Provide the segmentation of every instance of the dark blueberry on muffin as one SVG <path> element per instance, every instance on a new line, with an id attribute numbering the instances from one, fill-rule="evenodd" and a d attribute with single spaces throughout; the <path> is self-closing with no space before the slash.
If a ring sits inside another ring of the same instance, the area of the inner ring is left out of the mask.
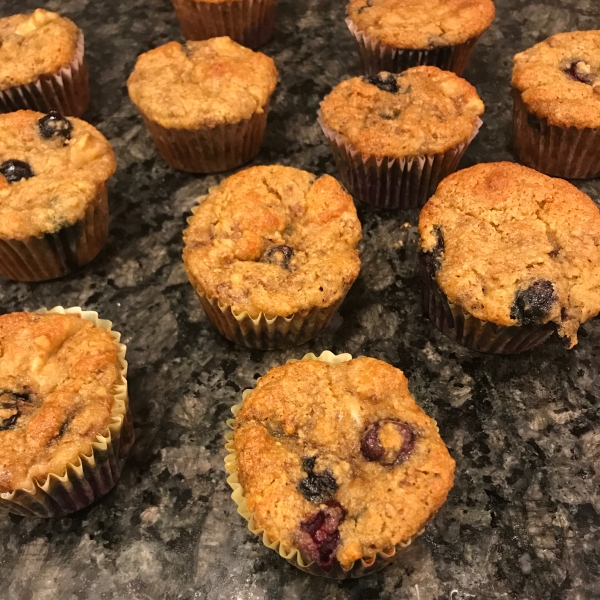
<path id="1" fill-rule="evenodd" d="M 563 70 L 569 77 L 578 82 L 585 84 L 590 85 L 594 82 L 594 78 L 591 73 L 590 65 L 582 60 L 572 60 Z"/>
<path id="2" fill-rule="evenodd" d="M 399 89 L 396 77 L 392 74 L 388 73 L 384 78 L 381 73 L 373 76 L 365 76 L 364 79 L 367 83 L 374 85 L 383 91 L 391 93 L 398 93 Z"/>
<path id="3" fill-rule="evenodd" d="M 415 432 L 410 424 L 395 419 L 388 419 L 372 423 L 366 430 L 361 440 L 361 452 L 368 461 L 378 462 L 383 465 L 389 466 L 405 462 L 411 454 L 415 445 Z"/>
<path id="4" fill-rule="evenodd" d="M 307 500 L 314 503 L 321 503 L 333 497 L 338 487 L 334 476 L 328 468 L 323 471 L 315 473 L 314 470 L 316 461 L 316 457 L 308 457 L 303 459 L 302 463 L 303 469 L 308 475 L 298 483 L 298 489 Z"/>
<path id="5" fill-rule="evenodd" d="M 24 179 L 28 179 L 34 176 L 34 173 L 31 167 L 27 162 L 16 159 L 11 159 L 0 164 L 0 174 L 10 183 L 14 183 Z"/>
<path id="6" fill-rule="evenodd" d="M 56 111 L 51 111 L 38 121 L 39 132 L 42 138 L 47 139 L 51 139 L 55 137 L 60 137 L 66 140 L 70 140 L 73 127 L 72 123 L 67 118 L 63 117 Z"/>
<path id="7" fill-rule="evenodd" d="M 263 261 L 269 263 L 278 265 L 289 270 L 290 266 L 290 262 L 294 255 L 294 249 L 287 245 L 277 245 L 269 248 L 264 254 Z"/>
<path id="8" fill-rule="evenodd" d="M 526 288 L 517 292 L 514 303 L 511 309 L 510 317 L 524 325 L 539 324 L 551 311 L 553 306 L 557 299 L 552 283 L 550 281 L 541 279 L 536 281 Z"/>

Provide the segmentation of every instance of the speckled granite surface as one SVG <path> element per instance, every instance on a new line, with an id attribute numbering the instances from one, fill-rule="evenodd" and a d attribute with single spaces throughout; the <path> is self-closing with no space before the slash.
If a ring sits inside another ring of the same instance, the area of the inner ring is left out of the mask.
<path id="1" fill-rule="evenodd" d="M 293 351 L 264 353 L 236 348 L 218 335 L 205 318 L 180 265 L 181 233 L 194 199 L 222 177 L 201 177 L 171 171 L 159 157 L 126 94 L 125 81 L 137 54 L 180 35 L 169 0 L 53 0 L 42 5 L 73 18 L 85 32 L 94 95 L 86 118 L 105 133 L 117 151 L 120 169 L 110 183 L 111 233 L 108 248 L 81 273 L 63 280 L 40 284 L 0 283 L 1 311 L 77 304 L 114 321 L 128 345 L 130 395 L 138 443 L 116 489 L 96 505 L 67 519 L 43 521 L 4 516 L 0 522 L 0 598 L 13 600 L 86 599 L 393 600 L 589 600 L 600 597 L 600 319 L 583 326 L 579 345 L 569 353 L 555 340 L 522 357 L 493 357 L 473 354 L 448 341 L 420 316 L 418 281 L 414 261 L 416 211 L 395 216 L 359 209 L 364 228 L 363 271 L 334 322 L 314 343 Z M 225 420 L 243 390 L 273 366 L 314 349 L 377 356 L 405 370 L 417 400 L 435 419 L 457 463 L 456 487 L 436 519 L 395 565 L 362 580 L 339 583 L 311 577 L 295 570 L 250 535 L 230 499 L 223 468 Z M 276 36 L 264 50 L 277 62 L 281 77 L 259 163 L 279 162 L 319 173 L 333 172 L 333 162 L 315 119 L 318 102 L 341 78 L 358 73 L 358 58 L 343 20 L 343 0 L 282 0 Z M 498 18 L 479 43 L 466 75 L 486 102 L 485 125 L 463 160 L 463 167 L 478 161 L 515 160 L 510 150 L 509 75 L 512 55 L 557 31 L 600 27 L 600 4 L 595 0 L 497 0 Z M 33 0 L 3 0 L 2 16 L 38 6 Z M 599 202 L 600 181 L 581 183 L 581 188 Z"/>

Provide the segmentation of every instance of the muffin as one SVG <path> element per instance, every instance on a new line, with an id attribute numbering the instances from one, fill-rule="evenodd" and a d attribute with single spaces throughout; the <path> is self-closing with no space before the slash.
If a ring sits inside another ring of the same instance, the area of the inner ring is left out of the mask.
<path id="1" fill-rule="evenodd" d="M 84 58 L 84 40 L 82 31 L 70 20 L 56 13 L 37 8 L 32 14 L 18 14 L 0 19 L 0 112 L 9 112 L 21 109 L 31 109 L 45 112 L 56 110 L 63 115 L 81 116 L 85 111 L 89 102 L 88 74 Z"/>
<path id="2" fill-rule="evenodd" d="M 510 163 L 490 163 L 477 165 L 454 174 L 443 181 L 435 194 L 422 209 L 419 222 L 420 244 L 420 270 L 424 285 L 424 309 L 426 314 L 442 332 L 470 349 L 495 353 L 517 353 L 532 348 L 547 339 L 556 329 L 568 348 L 575 346 L 579 325 L 600 312 L 600 211 L 589 197 L 564 180 L 550 178 L 526 167 Z"/>
<path id="3" fill-rule="evenodd" d="M 352 199 L 335 179 L 326 175 L 318 178 L 307 172 L 284 166 L 259 166 L 242 171 L 226 179 L 207 196 L 195 210 L 184 236 L 183 258 L 187 274 L 208 316 L 223 335 L 232 341 L 252 348 L 269 349 L 299 345 L 314 337 L 330 320 L 359 274 L 360 262 L 357 246 L 361 238 L 361 228 Z"/>
<path id="4" fill-rule="evenodd" d="M 272 59 L 263 54 L 254 52 L 234 42 L 228 36 L 196 42 L 187 42 L 185 46 L 175 42 L 167 43 L 140 56 L 127 83 L 130 97 L 140 112 L 164 160 L 173 168 L 192 172 L 205 173 L 229 170 L 250 161 L 259 151 L 264 135 L 270 98 L 277 84 L 277 70 Z"/>
<path id="5" fill-rule="evenodd" d="M 175 11 L 185 38 L 191 40 L 204 40 L 216 37 L 228 36 L 240 44 L 255 49 L 265 44 L 271 38 L 276 18 L 277 0 L 172 0 Z"/>
<path id="6" fill-rule="evenodd" d="M 600 31 L 576 31 L 554 35 L 525 51 L 515 55 L 512 79 L 514 102 L 514 144 L 520 160 L 526 165 L 549 175 L 568 178 L 584 178 L 600 176 Z"/>
<path id="7" fill-rule="evenodd" d="M 83 312 L 78 308 L 68 309 L 57 308 L 43 313 L 13 313 L 0 316 L 0 507 L 25 516 L 53 517 L 66 515 L 89 505 L 114 487 L 135 438 L 127 398 L 125 347 L 119 343 L 120 334 L 112 331 L 110 321 L 99 320 L 96 312 Z"/>
<path id="8" fill-rule="evenodd" d="M 453 73 L 429 66 L 411 68 L 399 75 L 384 72 L 374 76 L 353 78 L 339 83 L 320 105 L 319 121 L 333 152 L 341 180 L 355 198 L 381 208 L 394 209 L 420 207 L 433 194 L 440 180 L 456 169 L 465 150 L 479 130 L 484 106 L 473 86 Z"/>
<path id="9" fill-rule="evenodd" d="M 318 358 L 312 355 L 273 369 L 258 381 L 255 389 L 244 394 L 243 404 L 234 408 L 233 434 L 228 436 L 226 467 L 240 514 L 250 521 L 250 530 L 264 537 L 262 541 L 296 566 L 313 574 L 334 578 L 358 577 L 380 569 L 397 556 L 423 529 L 443 504 L 453 484 L 455 464 L 439 434 L 435 422 L 413 401 L 403 372 L 373 357 L 352 360 L 349 355 L 335 356 L 327 352 Z"/>
<path id="10" fill-rule="evenodd" d="M 466 67 L 472 50 L 478 38 L 491 24 L 495 16 L 495 8 L 492 0 L 349 0 L 346 23 L 357 42 L 364 73 L 374 75 L 382 71 L 398 73 L 418 65 L 432 65 L 461 75 Z"/>
<path id="11" fill-rule="evenodd" d="M 73 272 L 93 259 L 105 244 L 108 236 L 108 209 L 106 181 L 114 173 L 116 166 L 115 155 L 109 143 L 99 131 L 80 119 L 63 117 L 53 110 L 47 114 L 22 110 L 0 115 L 0 276 L 22 281 L 36 281 L 56 278 Z"/>

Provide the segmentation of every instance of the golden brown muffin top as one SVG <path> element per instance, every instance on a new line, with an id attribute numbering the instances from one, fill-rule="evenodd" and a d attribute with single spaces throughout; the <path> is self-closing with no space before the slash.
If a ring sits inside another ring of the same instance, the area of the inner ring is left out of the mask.
<path id="1" fill-rule="evenodd" d="M 21 240 L 34 236 L 39 237 L 73 224 L 82 218 L 102 186 L 116 169 L 116 160 L 113 150 L 104 136 L 87 122 L 71 117 L 60 117 L 55 111 L 48 114 L 25 110 L 0 115 L 0 238 Z"/>
<path id="2" fill-rule="evenodd" d="M 420 246 L 441 289 L 449 300 L 476 317 L 503 326 L 526 325 L 555 322 L 561 337 L 566 338 L 570 347 L 576 344 L 579 325 L 600 312 L 600 211 L 589 197 L 564 180 L 551 178 L 526 167 L 511 163 L 487 163 L 462 170 L 446 178 L 422 210 L 419 223 Z"/>
<path id="3" fill-rule="evenodd" d="M 72 21 L 56 13 L 37 8 L 32 14 L 18 14 L 0 19 L 0 90 L 31 83 L 44 74 L 54 74 L 62 67 L 68 65 L 75 57 L 80 31 Z"/>
<path id="4" fill-rule="evenodd" d="M 308 172 L 284 166 L 259 166 L 242 171 L 224 180 L 219 187 L 213 188 L 192 217 L 184 234 L 185 247 L 183 257 L 188 276 L 194 288 L 225 305 L 229 305 L 236 314 L 246 311 L 255 318 L 261 312 L 271 316 L 286 316 L 315 307 L 327 308 L 344 296 L 358 275 L 360 262 L 357 245 L 361 238 L 361 226 L 351 197 L 334 178 L 326 175 L 317 179 Z"/>
<path id="5" fill-rule="evenodd" d="M 357 150 L 366 155 L 381 157 L 387 156 L 401 158 L 413 155 L 425 155 L 441 153 L 468 141 L 484 111 L 484 105 L 473 86 L 453 73 L 431 66 L 418 66 L 397 75 L 385 72 L 369 77 L 356 77 L 339 83 L 321 104 L 321 119 L 325 125 L 344 136 Z"/>
<path id="6" fill-rule="evenodd" d="M 578 31 L 556 34 L 525 51 L 515 55 L 512 77 L 512 84 L 521 94 L 523 100 L 529 111 L 540 117 L 547 119 L 550 124 L 562 127 L 593 128 L 600 128 L 600 31 Z"/>
<path id="7" fill-rule="evenodd" d="M 435 422 L 422 411 L 409 392 L 407 380 L 402 371 L 374 358 L 359 358 L 338 364 L 305 360 L 274 368 L 258 381 L 256 388 L 248 395 L 235 419 L 234 438 L 239 480 L 256 527 L 265 530 L 271 540 L 281 540 L 286 552 L 298 547 L 307 562 L 317 561 L 326 570 L 335 557 L 347 569 L 355 560 L 373 558 L 378 552 L 387 551 L 417 534 L 444 503 L 453 483 L 455 465 L 438 433 Z"/>
<path id="8" fill-rule="evenodd" d="M 413 49 L 429 49 L 460 44 L 483 33 L 491 24 L 495 16 L 495 8 L 492 0 L 350 0 L 347 9 L 349 19 L 361 32 L 375 38 L 385 44 L 396 48 Z"/>
<path id="9" fill-rule="evenodd" d="M 235 123 L 250 118 L 255 114 L 262 114 L 277 83 L 277 70 L 271 58 L 259 52 L 255 52 L 236 43 L 227 36 L 201 41 L 189 41 L 183 46 L 177 42 L 170 42 L 139 56 L 134 69 L 127 82 L 130 99 L 146 117 L 166 128 L 185 129 L 211 128 L 220 125 Z"/>
<path id="10" fill-rule="evenodd" d="M 63 476 L 67 462 L 76 462 L 79 454 L 89 454 L 91 443 L 96 441 L 96 435 L 106 435 L 114 400 L 114 387 L 122 382 L 121 368 L 118 361 L 118 347 L 109 333 L 76 315 L 54 314 L 14 313 L 0 316 L 0 492 L 9 492 L 21 488 L 29 488 L 34 477 L 43 480 L 50 473 Z"/>

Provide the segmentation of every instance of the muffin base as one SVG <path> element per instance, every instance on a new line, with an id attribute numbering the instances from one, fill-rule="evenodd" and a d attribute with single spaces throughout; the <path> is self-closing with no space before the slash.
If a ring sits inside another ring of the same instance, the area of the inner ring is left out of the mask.
<path id="1" fill-rule="evenodd" d="M 87 66 L 84 57 L 84 38 L 82 33 L 78 41 L 74 59 L 67 65 L 62 67 L 54 74 L 44 74 L 31 83 L 6 89 L 0 91 L 0 113 L 7 113 L 22 109 L 29 109 L 46 113 L 54 109 L 62 115 L 80 117 L 85 111 L 89 103 L 90 95 Z"/>
<path id="2" fill-rule="evenodd" d="M 214 3 L 191 0 L 172 0 L 173 5 L 184 37 L 189 40 L 205 40 L 215 37 L 228 36 L 236 42 L 253 49 L 257 49 L 266 43 L 272 35 L 276 18 L 277 0 L 230 0 L 226 2 Z"/>
<path id="3" fill-rule="evenodd" d="M 358 151 L 345 136 L 326 125 L 319 111 L 318 121 L 329 143 L 341 181 L 354 198 L 381 209 L 406 209 L 422 207 L 435 192 L 441 180 L 455 171 L 466 149 L 481 128 L 482 121 L 478 119 L 471 135 L 467 141 L 441 154 L 416 156 L 403 158 L 367 156 Z"/>
<path id="4" fill-rule="evenodd" d="M 225 459 L 225 467 L 229 474 L 227 481 L 233 492 L 231 497 L 238 506 L 238 512 L 248 523 L 248 527 L 251 532 L 261 538 L 264 545 L 274 550 L 296 568 L 313 575 L 339 580 L 362 577 L 380 570 L 391 562 L 395 561 L 398 557 L 424 530 L 422 530 L 404 542 L 386 550 L 367 560 L 363 559 L 354 562 L 347 570 L 335 558 L 330 571 L 326 571 L 316 563 L 305 563 L 298 548 L 291 548 L 288 552 L 283 548 L 280 540 L 271 540 L 265 531 L 255 525 L 252 514 L 247 507 L 243 489 L 238 479 L 237 472 L 237 456 L 233 441 L 233 431 L 225 433 L 226 442 L 225 447 L 228 453 Z M 300 360 L 311 360 L 335 364 L 346 362 L 353 359 L 350 354 L 335 355 L 329 351 L 324 351 L 319 357 L 311 353 L 307 354 Z M 252 390 L 248 389 L 243 392 L 242 403 L 233 406 L 231 410 L 235 418 L 241 408 L 244 400 Z M 234 419 L 228 419 L 227 424 L 232 430 L 234 426 Z M 297 362 L 293 359 L 287 362 Z"/>
<path id="5" fill-rule="evenodd" d="M 479 37 L 470 38 L 464 43 L 451 46 L 443 46 L 435 48 L 418 50 L 397 48 L 387 45 L 359 30 L 350 18 L 346 18 L 346 23 L 350 31 L 356 40 L 363 70 L 366 75 L 375 75 L 383 71 L 394 73 L 400 73 L 412 67 L 423 65 L 436 66 L 443 70 L 452 71 L 461 77 L 468 63 L 470 55 Z"/>
<path id="6" fill-rule="evenodd" d="M 592 178 L 600 175 L 600 129 L 585 128 L 580 130 L 574 127 L 566 128 L 550 125 L 547 120 L 530 112 L 522 99 L 520 92 L 513 90 L 514 107 L 513 116 L 513 129 L 514 145 L 520 160 L 523 164 L 548 175 L 563 178 Z"/>
<path id="7" fill-rule="evenodd" d="M 20 488 L 14 491 L 0 494 L 0 507 L 13 513 L 24 516 L 49 518 L 63 516 L 87 507 L 104 495 L 114 487 L 120 475 L 128 454 L 134 442 L 135 436 L 131 414 L 129 408 L 127 385 L 127 363 L 125 359 L 126 347 L 120 343 L 120 333 L 111 330 L 112 322 L 98 318 L 98 313 L 91 311 L 83 311 L 78 307 L 65 309 L 61 307 L 56 307 L 50 310 L 44 308 L 36 311 L 40 313 L 78 314 L 83 318 L 108 331 L 115 340 L 119 349 L 119 363 L 121 367 L 122 381 L 115 389 L 115 398 L 110 417 L 110 422 L 105 433 L 97 436 L 96 441 L 92 443 L 88 454 L 79 454 L 76 460 L 66 464 L 64 472 L 51 473 L 44 479 L 33 479 L 30 488 Z"/>
<path id="8" fill-rule="evenodd" d="M 90 204 L 81 220 L 72 225 L 41 237 L 32 237 L 22 240 L 0 239 L 0 275 L 12 280 L 23 281 L 40 281 L 53 279 L 73 273 L 93 259 L 105 245 L 108 237 L 108 224 L 109 220 L 107 190 L 106 185 L 103 184 L 94 200 Z"/>
<path id="9" fill-rule="evenodd" d="M 551 324 L 535 326 L 500 326 L 488 321 L 481 320 L 473 316 L 458 305 L 451 303 L 442 291 L 434 278 L 428 272 L 423 254 L 419 252 L 419 270 L 422 283 L 422 298 L 424 315 L 445 335 L 468 349 L 484 353 L 497 354 L 518 354 L 532 349 L 547 340 L 555 331 L 555 327 Z"/>

